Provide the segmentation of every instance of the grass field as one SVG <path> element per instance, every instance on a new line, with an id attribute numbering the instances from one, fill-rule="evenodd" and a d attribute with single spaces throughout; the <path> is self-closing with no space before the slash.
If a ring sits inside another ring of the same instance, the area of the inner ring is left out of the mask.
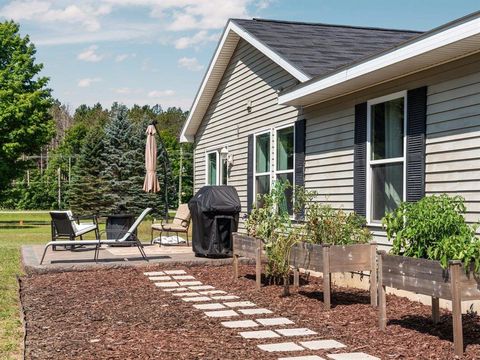
<path id="1" fill-rule="evenodd" d="M 19 313 L 18 290 L 16 275 L 22 275 L 20 260 L 20 251 L 21 245 L 32 244 L 45 244 L 51 239 L 50 226 L 50 218 L 48 212 L 38 212 L 0 212 L 0 359 L 16 359 L 21 357 L 20 348 L 22 335 Z M 150 221 L 146 221 L 139 227 L 139 237 L 142 241 L 146 241 L 150 239 Z M 86 239 L 93 238 L 87 236 Z"/>

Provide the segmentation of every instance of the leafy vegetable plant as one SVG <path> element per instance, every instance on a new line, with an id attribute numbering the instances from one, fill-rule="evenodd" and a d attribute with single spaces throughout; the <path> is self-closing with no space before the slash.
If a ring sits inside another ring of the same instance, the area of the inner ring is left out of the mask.
<path id="1" fill-rule="evenodd" d="M 445 194 L 437 196 L 428 196 L 415 203 L 404 202 L 394 211 L 386 215 L 382 221 L 386 229 L 388 239 L 393 241 L 392 254 L 435 260 L 439 260 L 443 268 L 447 268 L 449 260 L 461 260 L 467 271 L 472 265 L 477 273 L 480 269 L 480 241 L 476 236 L 477 225 L 470 225 L 466 223 L 464 216 L 466 209 L 463 198 L 459 196 L 450 197 Z"/>
<path id="2" fill-rule="evenodd" d="M 305 207 L 305 215 L 304 226 L 308 241 L 318 244 L 347 245 L 351 244 L 368 243 L 372 237 L 371 233 L 366 226 L 366 222 L 364 218 L 353 212 L 347 212 L 342 209 L 336 209 L 328 204 L 323 204 L 315 200 L 318 194 L 314 191 L 310 191 L 300 187 L 295 190 L 296 201 L 295 206 L 297 213 L 301 207 Z"/>

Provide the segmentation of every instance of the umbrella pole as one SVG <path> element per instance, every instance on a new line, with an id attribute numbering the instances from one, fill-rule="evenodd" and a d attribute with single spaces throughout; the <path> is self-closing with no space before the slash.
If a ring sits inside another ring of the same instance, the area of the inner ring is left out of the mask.
<path id="1" fill-rule="evenodd" d="M 171 167 L 168 155 L 163 141 L 158 130 L 157 126 L 157 121 L 153 120 L 151 123 L 155 128 L 159 141 L 160 146 L 161 144 L 161 155 L 163 158 L 164 179 L 164 219 L 168 221 L 168 184 L 169 186 L 168 176 L 171 172 Z"/>

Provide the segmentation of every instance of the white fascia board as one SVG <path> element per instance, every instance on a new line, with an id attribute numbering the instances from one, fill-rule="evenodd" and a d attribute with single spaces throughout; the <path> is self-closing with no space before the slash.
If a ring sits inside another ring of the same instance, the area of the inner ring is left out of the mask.
<path id="1" fill-rule="evenodd" d="M 310 80 L 310 77 L 295 67 L 250 34 L 231 20 L 230 20 L 226 27 L 207 71 L 193 103 L 188 117 L 182 129 L 180 137 L 180 142 L 194 142 L 194 136 L 188 133 L 193 119 L 197 114 L 197 107 L 199 102 L 208 83 L 209 79 L 222 52 L 225 43 L 233 31 L 235 33 L 256 48 L 266 56 L 293 76 L 298 80 L 302 82 Z"/>
<path id="2" fill-rule="evenodd" d="M 480 18 L 477 17 L 469 21 L 433 34 L 429 36 L 421 38 L 389 52 L 378 56 L 372 59 L 347 68 L 313 82 L 296 90 L 280 95 L 278 100 L 279 104 L 288 104 L 293 101 L 339 84 L 370 73 L 377 70 L 387 67 L 429 52 L 436 49 L 449 45 L 480 33 Z"/>

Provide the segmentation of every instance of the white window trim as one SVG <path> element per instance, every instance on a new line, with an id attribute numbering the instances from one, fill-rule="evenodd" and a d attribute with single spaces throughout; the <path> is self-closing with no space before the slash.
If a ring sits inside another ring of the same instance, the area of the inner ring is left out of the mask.
<path id="1" fill-rule="evenodd" d="M 253 200 L 256 205 L 257 200 L 256 177 L 259 176 L 264 176 L 268 175 L 269 177 L 270 189 L 271 191 L 272 181 L 272 129 L 270 129 L 254 133 L 253 138 L 254 139 L 253 144 Z M 269 133 L 269 154 L 270 168 L 268 172 L 257 173 L 256 168 L 256 162 L 257 154 L 256 150 L 257 138 L 258 136 Z"/>
<path id="2" fill-rule="evenodd" d="M 406 178 L 407 166 L 406 162 L 407 148 L 407 90 L 402 91 L 380 97 L 367 101 L 367 133 L 366 156 L 366 202 L 366 220 L 368 226 L 380 226 L 379 222 L 373 221 L 371 212 L 372 208 L 372 165 L 386 164 L 399 162 L 403 162 L 403 196 L 402 201 L 406 201 Z M 404 120 L 403 153 L 403 157 L 378 160 L 371 160 L 371 109 L 372 105 L 404 97 Z"/>
<path id="3" fill-rule="evenodd" d="M 256 176 L 264 176 L 268 175 L 270 177 L 269 181 L 271 189 L 279 174 L 285 174 L 292 173 L 292 179 L 293 183 L 290 185 L 294 188 L 295 184 L 295 124 L 288 124 L 281 126 L 261 131 L 253 134 L 254 141 L 253 146 L 254 150 L 253 161 L 253 191 L 254 201 L 256 204 Z M 293 129 L 293 166 L 291 170 L 277 170 L 277 137 L 278 131 L 290 127 Z M 256 150 L 257 136 L 269 133 L 270 163 L 270 167 L 269 172 L 257 173 L 256 168 Z"/>
<path id="4" fill-rule="evenodd" d="M 274 129 L 275 142 L 275 146 L 274 150 L 275 154 L 275 162 L 273 174 L 275 180 L 276 180 L 277 174 L 286 174 L 291 173 L 293 174 L 292 179 L 293 183 L 291 184 L 293 188 L 295 185 L 295 128 L 294 124 L 288 124 L 290 125 L 285 125 Z M 291 170 L 277 170 L 277 145 L 278 131 L 286 128 L 290 128 L 290 126 L 293 130 L 293 166 Z"/>
<path id="5" fill-rule="evenodd" d="M 209 183 L 209 166 L 208 161 L 209 155 L 215 153 L 216 155 L 216 164 L 217 164 L 215 177 L 216 181 L 216 184 L 211 186 L 215 186 L 219 185 L 220 181 L 220 172 L 219 167 L 220 163 L 219 161 L 220 159 L 218 150 L 207 150 L 205 153 L 205 185 L 212 185 L 210 184 Z"/>

